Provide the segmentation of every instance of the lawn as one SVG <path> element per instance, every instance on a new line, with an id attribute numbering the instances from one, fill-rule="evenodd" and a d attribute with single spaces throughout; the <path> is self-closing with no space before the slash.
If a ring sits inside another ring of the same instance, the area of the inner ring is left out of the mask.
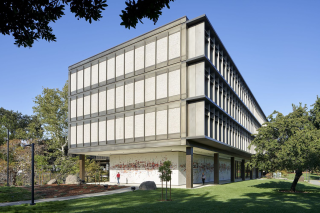
<path id="1" fill-rule="evenodd" d="M 172 189 L 172 202 L 159 202 L 161 190 L 149 191 L 138 191 L 99 197 L 86 198 L 67 201 L 39 203 L 35 206 L 24 205 L 8 207 L 0 207 L 0 212 L 101 212 L 162 212 L 160 213 L 169 212 L 256 212 L 320 212 L 320 187 L 315 186 L 307 183 L 298 183 L 297 190 L 308 192 L 306 193 L 285 193 L 279 192 L 280 189 L 290 189 L 291 182 L 282 180 L 264 180 L 254 180 L 201 188 L 189 190 L 185 189 Z"/>
<path id="2" fill-rule="evenodd" d="M 20 187 L 12 187 L 0 186 L 0 203 L 7 202 L 19 201 L 26 200 L 31 200 L 31 195 L 30 191 L 24 188 Z M 40 197 L 36 195 L 35 198 L 36 199 L 42 198 Z M 0 211 L 1 213 L 1 208 Z"/>

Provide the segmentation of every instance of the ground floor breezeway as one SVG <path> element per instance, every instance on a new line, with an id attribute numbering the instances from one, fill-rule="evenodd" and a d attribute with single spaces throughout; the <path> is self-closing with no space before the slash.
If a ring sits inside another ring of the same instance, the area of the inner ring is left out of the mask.
<path id="1" fill-rule="evenodd" d="M 241 156 L 226 152 L 220 153 L 216 151 L 202 149 L 197 147 L 183 146 L 179 146 L 177 147 L 171 147 L 148 149 L 142 149 L 129 152 L 122 151 L 108 153 L 109 159 L 109 182 L 113 184 L 117 183 L 117 175 L 119 172 L 120 176 L 121 184 L 139 184 L 145 181 L 154 181 L 157 185 L 161 184 L 158 170 L 164 161 L 170 160 L 172 164 L 172 179 L 171 184 L 174 186 L 183 186 L 187 188 L 192 188 L 196 185 L 202 183 L 202 174 L 206 175 L 206 183 L 218 184 L 226 182 L 232 182 L 249 179 L 253 179 L 261 177 L 262 173 L 256 168 L 250 169 L 244 165 L 250 159 L 246 158 L 241 158 Z M 80 155 L 80 178 L 84 180 L 84 155 Z M 101 156 L 107 153 L 99 153 Z M 95 153 L 90 153 L 90 155 L 97 154 Z"/>

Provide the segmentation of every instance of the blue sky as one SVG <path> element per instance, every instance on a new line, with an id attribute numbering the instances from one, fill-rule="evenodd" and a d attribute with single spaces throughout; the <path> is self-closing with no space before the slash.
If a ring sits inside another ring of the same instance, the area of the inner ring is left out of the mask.
<path id="1" fill-rule="evenodd" d="M 13 37 L 0 35 L 0 60 L 1 64 L 0 99 L 0 107 L 31 115 L 34 98 L 41 93 L 43 87 L 54 88 L 62 88 L 67 79 L 68 67 L 73 64 L 167 23 L 186 15 L 190 19 L 206 14 L 260 105 L 267 116 L 276 110 L 286 114 L 292 110 L 291 103 L 297 104 L 301 102 L 309 106 L 315 102 L 316 98 L 320 93 L 319 86 L 320 72 L 320 1 L 310 0 L 303 1 L 289 0 L 278 1 L 272 0 L 265 1 L 243 0 L 199 0 L 195 1 L 187 0 L 177 0 L 170 4 L 171 9 L 164 9 L 162 15 L 156 25 L 146 19 L 134 29 L 129 30 L 120 25 L 121 20 L 119 16 L 121 10 L 125 8 L 124 0 L 110 0 L 106 2 L 109 6 L 103 13 L 103 17 L 100 21 L 90 24 L 82 20 L 78 20 L 69 11 L 59 20 L 51 25 L 57 38 L 57 42 L 37 41 L 32 48 L 15 47 Z"/>

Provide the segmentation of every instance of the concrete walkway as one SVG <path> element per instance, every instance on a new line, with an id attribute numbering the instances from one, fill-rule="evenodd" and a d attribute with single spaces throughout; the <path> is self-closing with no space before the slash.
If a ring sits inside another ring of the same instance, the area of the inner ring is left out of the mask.
<path id="1" fill-rule="evenodd" d="M 320 180 L 310 180 L 309 184 L 310 183 L 318 186 L 320 186 Z"/>
<path id="2" fill-rule="evenodd" d="M 212 182 L 206 182 L 205 185 L 202 185 L 202 183 L 193 184 L 193 188 L 200 188 L 210 186 L 218 185 L 220 184 L 215 184 Z M 129 186 L 127 187 L 135 186 L 137 190 L 138 189 L 140 185 L 140 183 L 131 183 L 125 184 L 127 183 L 121 183 L 120 181 L 120 185 L 123 186 Z M 183 185 L 172 185 L 171 188 L 177 188 L 186 189 L 186 185 L 185 184 Z M 101 182 L 100 181 L 100 185 L 106 185 L 104 184 L 112 185 L 116 185 L 116 183 L 114 182 Z M 162 188 L 162 185 L 160 184 L 156 184 L 157 188 Z M 170 187 L 170 183 L 168 181 L 168 188 Z M 165 183 L 164 181 L 163 186 L 165 189 Z M 86 183 L 89 184 L 96 184 L 94 183 Z M 98 185 L 99 183 L 95 183 Z"/>
<path id="3" fill-rule="evenodd" d="M 95 197 L 100 196 L 109 195 L 127 192 L 131 191 L 131 188 L 129 187 L 125 188 L 123 188 L 121 189 L 103 192 L 97 193 L 85 194 L 73 196 L 65 197 L 50 198 L 44 199 L 35 200 L 35 203 L 49 202 L 56 201 L 62 201 L 75 199 L 84 198 Z M 31 200 L 27 200 L 29 201 L 20 201 L 14 202 L 0 203 L 0 207 L 17 205 L 26 204 L 30 204 L 31 202 Z M 0 212 L 1 212 L 1 208 L 0 208 Z"/>

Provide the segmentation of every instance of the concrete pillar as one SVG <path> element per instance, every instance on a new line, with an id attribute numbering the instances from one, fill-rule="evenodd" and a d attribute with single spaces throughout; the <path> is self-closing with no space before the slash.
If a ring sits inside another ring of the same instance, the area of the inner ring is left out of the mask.
<path id="1" fill-rule="evenodd" d="M 242 180 L 245 180 L 245 160 L 243 159 L 241 163 L 241 176 Z"/>
<path id="2" fill-rule="evenodd" d="M 231 182 L 235 182 L 235 161 L 234 157 L 231 157 Z"/>
<path id="3" fill-rule="evenodd" d="M 79 162 L 80 166 L 79 164 L 80 172 L 79 177 L 81 180 L 85 180 L 85 155 L 79 155 Z"/>
<path id="4" fill-rule="evenodd" d="M 219 153 L 215 153 L 214 156 L 214 184 L 219 184 L 219 165 L 220 167 L 219 162 Z"/>
<path id="5" fill-rule="evenodd" d="M 186 188 L 193 188 L 193 147 L 187 147 L 186 150 Z"/>

